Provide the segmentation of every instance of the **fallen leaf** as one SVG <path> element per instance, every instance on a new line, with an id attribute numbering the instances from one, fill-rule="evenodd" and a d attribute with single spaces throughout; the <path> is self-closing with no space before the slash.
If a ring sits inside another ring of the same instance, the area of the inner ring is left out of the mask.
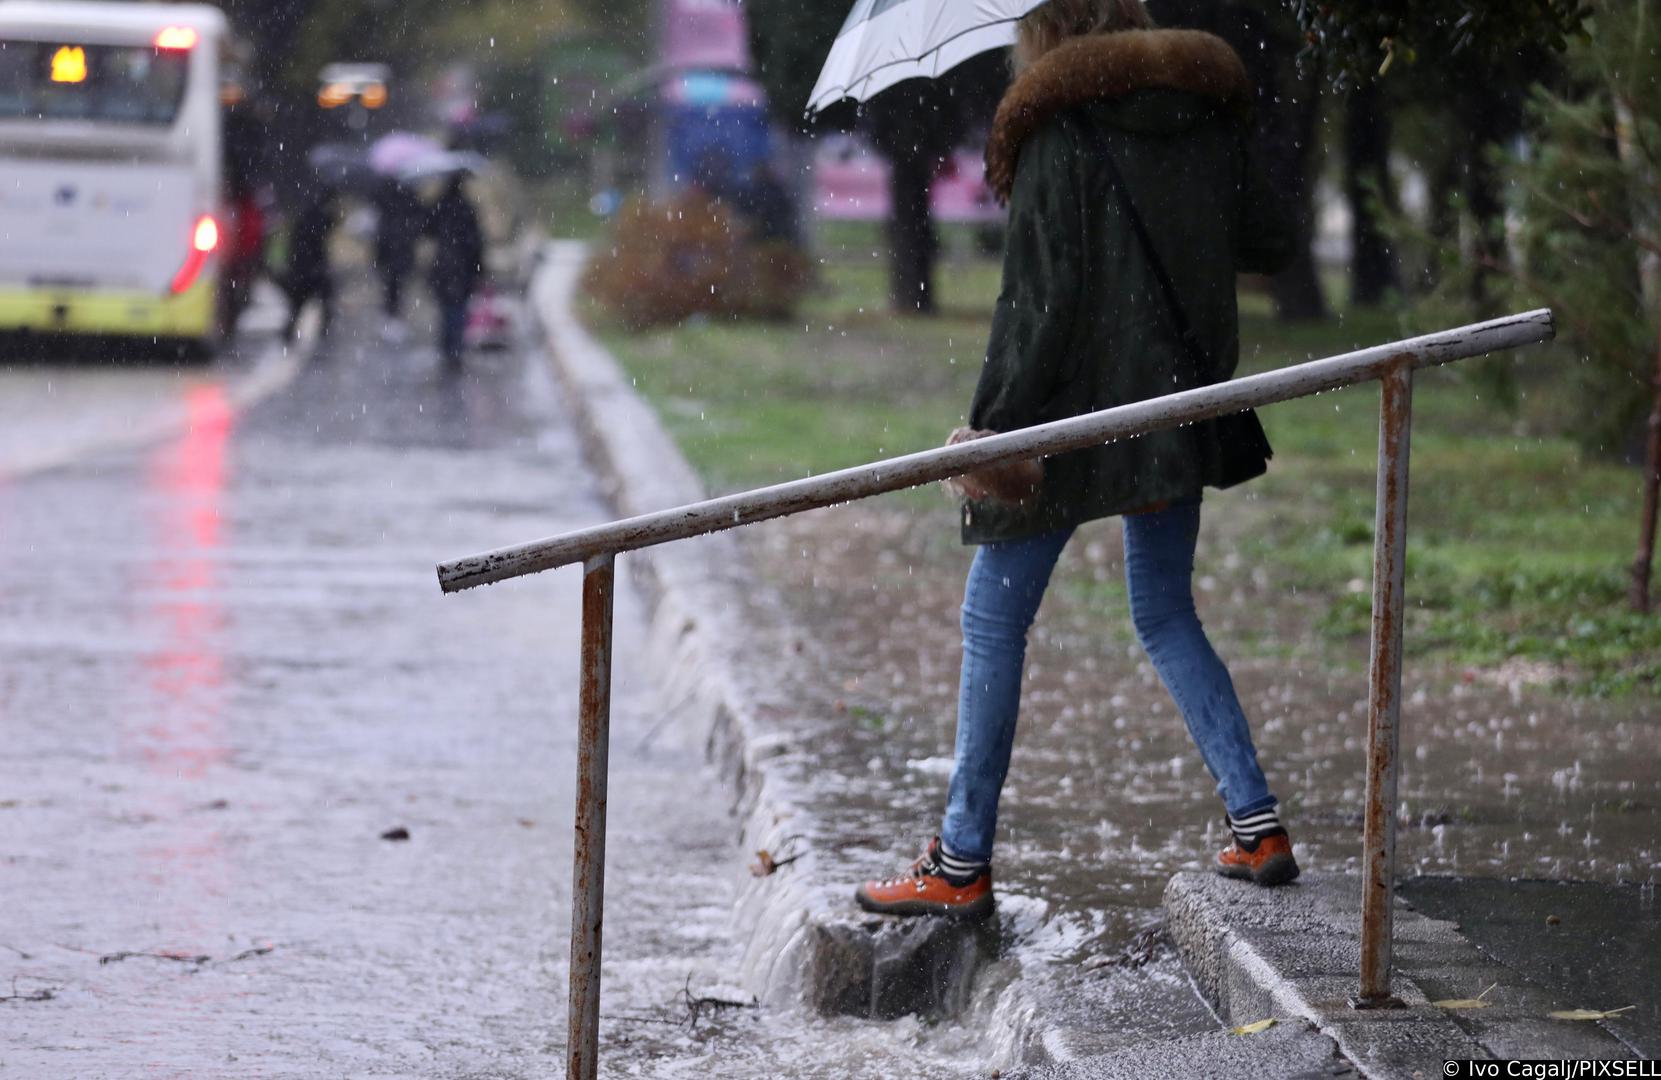
<path id="1" fill-rule="evenodd" d="M 170 961 L 200 966 L 211 962 L 212 957 L 205 954 L 187 954 L 175 952 L 154 952 L 121 951 L 99 956 L 98 961 L 100 966 L 121 962 L 134 958 L 147 958 Z"/>
<path id="2" fill-rule="evenodd" d="M 1548 1014 L 1551 1018 L 1557 1019 L 1580 1021 L 1591 1021 L 1612 1018 L 1635 1008 L 1634 1004 L 1625 1007 L 1603 1011 L 1587 1009 L 1576 1009 L 1553 1011 Z"/>
<path id="3" fill-rule="evenodd" d="M 1549 925 L 1560 925 L 1562 920 L 1559 916 L 1553 914 L 1547 916 L 1545 921 Z"/>
<path id="4" fill-rule="evenodd" d="M 44 988 L 21 994 L 0 995 L 0 1002 L 18 1001 L 23 1002 L 42 1002 L 54 1000 L 56 993 L 56 988 Z"/>
<path id="5" fill-rule="evenodd" d="M 516 819 L 518 825 L 524 828 L 533 828 L 536 824 L 535 820 L 521 817 Z"/>
<path id="6" fill-rule="evenodd" d="M 387 841 L 408 841 L 410 837 L 409 829 L 399 825 L 380 834 L 380 838 Z"/>
<path id="7" fill-rule="evenodd" d="M 1272 1017 L 1239 1026 L 1230 1030 L 1233 1035 L 1251 1035 L 1259 1033 L 1275 1026 L 1278 1022 L 1276 1018 Z"/>
<path id="8" fill-rule="evenodd" d="M 771 875 L 776 871 L 778 866 L 770 852 L 765 849 L 757 850 L 757 861 L 749 867 L 751 874 L 757 878 Z"/>

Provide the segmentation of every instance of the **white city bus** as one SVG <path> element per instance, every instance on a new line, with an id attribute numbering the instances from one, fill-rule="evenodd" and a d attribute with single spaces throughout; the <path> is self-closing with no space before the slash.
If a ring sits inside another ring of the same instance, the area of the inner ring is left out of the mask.
<path id="1" fill-rule="evenodd" d="M 218 59 L 227 28 L 222 12 L 208 5 L 47 0 L 0 0 L 0 331 L 115 335 L 207 347 L 214 339 L 220 239 L 222 150 Z"/>

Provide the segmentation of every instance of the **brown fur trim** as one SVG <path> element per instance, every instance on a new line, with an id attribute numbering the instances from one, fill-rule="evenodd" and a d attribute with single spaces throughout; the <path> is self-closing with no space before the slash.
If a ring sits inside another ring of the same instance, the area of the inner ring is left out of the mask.
<path id="1" fill-rule="evenodd" d="M 1191 30 L 1133 30 L 1077 37 L 1046 53 L 1017 77 L 1000 102 L 986 149 L 986 181 L 1002 202 L 1009 198 L 1021 145 L 1055 113 L 1099 99 L 1119 97 L 1146 88 L 1174 89 L 1223 101 L 1243 114 L 1248 114 L 1253 90 L 1242 60 L 1226 42 L 1212 34 Z"/>

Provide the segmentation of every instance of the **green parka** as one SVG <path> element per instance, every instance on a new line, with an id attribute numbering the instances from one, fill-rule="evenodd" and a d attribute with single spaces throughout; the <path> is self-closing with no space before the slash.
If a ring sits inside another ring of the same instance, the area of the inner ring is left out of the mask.
<path id="1" fill-rule="evenodd" d="M 1251 89 L 1242 61 L 1221 38 L 1195 31 L 1147 29 L 1075 38 L 1047 54 L 1017 77 L 1000 106 L 987 150 L 989 184 L 1008 201 L 1009 217 L 1002 290 L 969 420 L 973 428 L 1003 432 L 1227 380 L 1238 363 L 1236 272 L 1274 272 L 1291 257 L 1291 231 L 1248 150 Z M 1271 450 L 1254 415 L 1249 412 L 1046 459 L 1041 495 L 1021 505 L 965 502 L 962 533 L 966 544 L 1015 539 L 1199 493 L 1204 486 L 1226 487 L 1263 474 Z M 1105 139 L 1208 358 L 1211 370 L 1195 371 L 1184 355 L 1167 300 L 1101 163 L 1095 129 Z"/>

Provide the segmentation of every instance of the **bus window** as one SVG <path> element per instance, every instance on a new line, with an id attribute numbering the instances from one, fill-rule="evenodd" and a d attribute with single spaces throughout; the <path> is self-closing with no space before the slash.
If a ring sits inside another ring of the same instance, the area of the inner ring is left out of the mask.
<path id="1" fill-rule="evenodd" d="M 137 124 L 170 125 L 178 111 L 187 79 L 189 52 L 145 46 L 82 45 L 74 43 L 0 40 L 0 119 L 83 120 Z"/>

